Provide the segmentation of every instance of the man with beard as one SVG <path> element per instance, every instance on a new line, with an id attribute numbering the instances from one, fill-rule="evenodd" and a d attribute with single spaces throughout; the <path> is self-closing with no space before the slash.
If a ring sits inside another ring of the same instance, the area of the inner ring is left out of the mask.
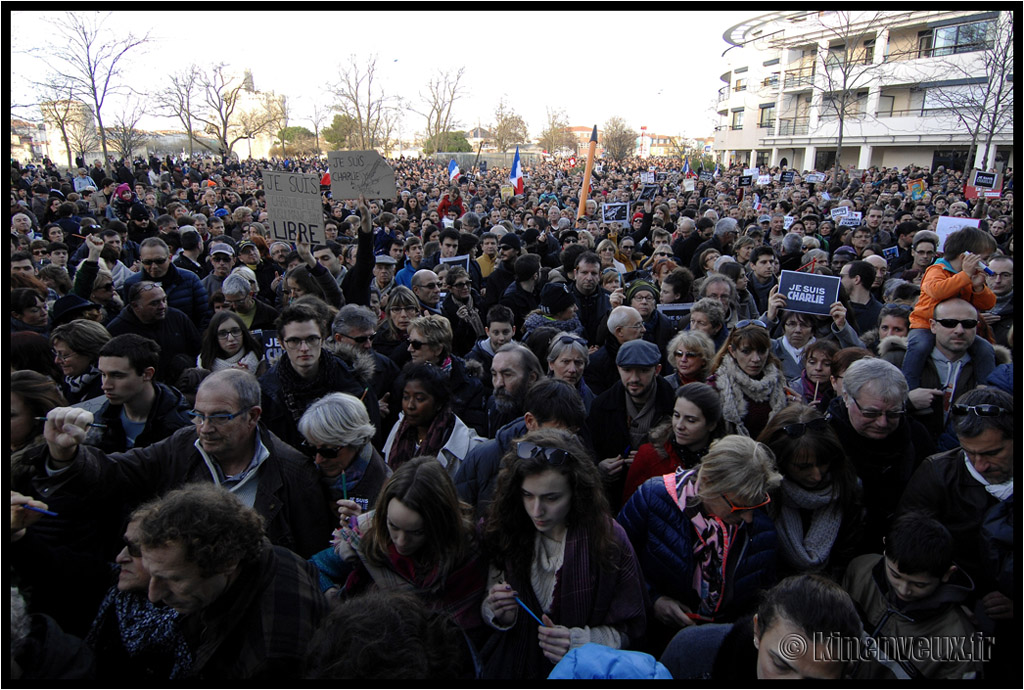
<path id="1" fill-rule="evenodd" d="M 492 361 L 491 372 L 493 392 L 488 401 L 488 436 L 493 437 L 498 429 L 522 415 L 526 392 L 531 385 L 544 376 L 538 358 L 526 347 L 518 343 L 507 343 L 498 350 Z"/>

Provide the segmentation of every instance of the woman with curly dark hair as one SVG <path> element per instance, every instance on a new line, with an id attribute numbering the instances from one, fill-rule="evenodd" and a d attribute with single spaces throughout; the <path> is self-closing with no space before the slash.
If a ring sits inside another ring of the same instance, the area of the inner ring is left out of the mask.
<path id="1" fill-rule="evenodd" d="M 507 453 L 483 530 L 483 544 L 491 562 L 488 594 L 482 606 L 484 622 L 496 631 L 483 651 L 485 678 L 544 678 L 570 649 L 592 642 L 619 649 L 635 645 L 647 626 L 642 583 L 636 557 L 621 527 L 612 518 L 596 464 L 573 435 L 562 430 L 538 429 L 526 435 Z"/>

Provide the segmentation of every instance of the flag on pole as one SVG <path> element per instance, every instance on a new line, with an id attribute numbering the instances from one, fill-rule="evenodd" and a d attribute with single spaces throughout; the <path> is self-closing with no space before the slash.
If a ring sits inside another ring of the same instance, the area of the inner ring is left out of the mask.
<path id="1" fill-rule="evenodd" d="M 720 170 L 720 166 L 717 162 L 715 168 L 713 172 L 713 177 L 715 178 L 719 177 L 721 173 Z"/>
<path id="2" fill-rule="evenodd" d="M 682 170 L 683 176 L 688 178 L 688 177 L 692 176 L 692 171 L 689 163 L 688 156 L 684 156 L 684 164 Z"/>
<path id="3" fill-rule="evenodd" d="M 456 181 L 460 175 L 460 170 L 458 165 L 454 157 L 450 162 L 448 168 L 449 177 L 450 181 Z"/>
<path id="4" fill-rule="evenodd" d="M 509 180 L 514 190 L 514 194 L 524 194 L 524 182 L 522 169 L 519 150 L 519 147 L 517 146 L 510 173 Z"/>

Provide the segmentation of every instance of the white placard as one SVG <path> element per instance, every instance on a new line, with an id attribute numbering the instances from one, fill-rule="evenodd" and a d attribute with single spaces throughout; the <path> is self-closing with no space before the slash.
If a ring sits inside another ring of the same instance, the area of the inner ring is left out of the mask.
<path id="1" fill-rule="evenodd" d="M 759 175 L 757 179 L 757 184 L 760 186 L 770 186 L 772 182 L 772 179 L 770 175 Z"/>
<path id="2" fill-rule="evenodd" d="M 954 232 L 964 227 L 980 227 L 980 219 L 944 216 L 940 216 L 937 223 L 935 231 L 939 238 L 939 242 L 936 251 L 940 253 L 943 252 L 944 243 L 946 238 Z"/>
<path id="3" fill-rule="evenodd" d="M 796 219 L 792 216 L 786 215 L 788 216 L 784 216 L 784 230 L 788 230 Z"/>
<path id="4" fill-rule="evenodd" d="M 336 151 L 328 152 L 328 163 L 330 168 L 332 197 L 336 200 L 356 199 L 362 194 L 368 199 L 394 199 L 396 191 L 394 171 L 376 150 L 367 151 Z"/>
<path id="5" fill-rule="evenodd" d="M 862 213 L 859 212 L 852 211 L 841 217 L 838 224 L 840 226 L 854 226 L 852 227 L 860 226 L 862 221 Z"/>
<path id="6" fill-rule="evenodd" d="M 830 212 L 831 218 L 834 220 L 844 217 L 848 215 L 850 211 L 850 207 L 846 206 L 839 206 L 834 208 Z"/>
<path id="7" fill-rule="evenodd" d="M 760 171 L 757 167 L 753 168 L 744 169 L 743 175 L 749 175 L 753 177 L 757 177 L 760 175 Z"/>
<path id="8" fill-rule="evenodd" d="M 323 227 L 324 223 L 323 201 L 320 190 L 320 175 L 263 170 L 262 176 L 271 235 L 273 239 L 296 243 L 307 242 L 314 245 L 325 242 Z"/>

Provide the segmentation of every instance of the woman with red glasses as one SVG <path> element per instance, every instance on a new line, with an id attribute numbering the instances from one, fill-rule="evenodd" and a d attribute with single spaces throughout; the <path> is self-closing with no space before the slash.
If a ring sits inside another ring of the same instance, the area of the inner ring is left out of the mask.
<path id="1" fill-rule="evenodd" d="M 637 553 L 653 607 L 647 636 L 649 652 L 657 656 L 679 628 L 706 622 L 732 622 L 749 611 L 756 603 L 759 592 L 775 583 L 776 551 L 776 530 L 764 507 L 771 503 L 769 494 L 782 480 L 769 447 L 743 436 L 731 435 L 714 442 L 698 467 L 648 479 L 631 497 L 617 517 Z"/>

